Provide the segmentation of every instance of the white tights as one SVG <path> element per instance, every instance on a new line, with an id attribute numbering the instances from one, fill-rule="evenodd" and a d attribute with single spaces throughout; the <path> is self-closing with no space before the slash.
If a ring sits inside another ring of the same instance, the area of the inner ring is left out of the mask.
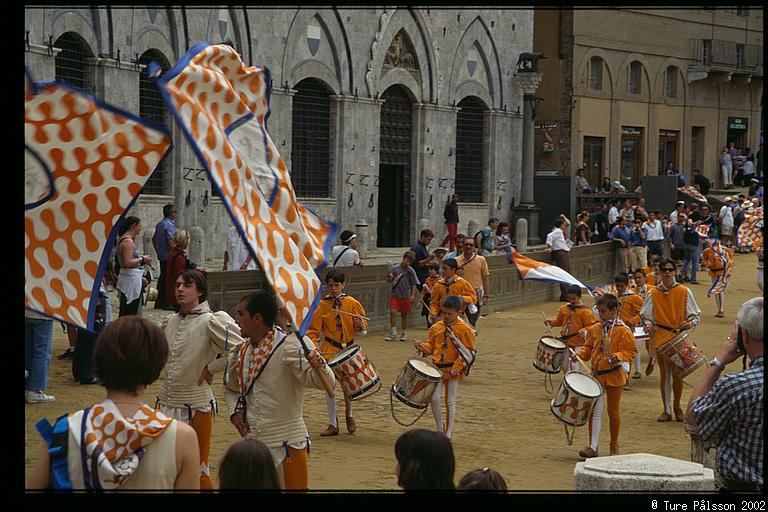
<path id="1" fill-rule="evenodd" d="M 642 372 L 641 371 L 641 353 L 643 344 L 644 344 L 642 340 L 636 340 L 637 354 L 635 358 L 635 371 L 638 373 Z"/>
<path id="2" fill-rule="evenodd" d="M 338 428 L 338 422 L 336 412 L 335 397 L 330 397 L 325 393 L 325 398 L 327 407 L 329 422 L 332 425 Z M 352 417 L 352 401 L 345 398 L 345 405 L 348 409 L 348 416 Z"/>
<path id="3" fill-rule="evenodd" d="M 601 428 L 601 423 L 604 399 L 602 394 L 595 403 L 592 414 L 592 429 L 590 443 L 590 447 L 597 452 Z"/>
<path id="4" fill-rule="evenodd" d="M 442 397 L 443 393 L 444 380 L 441 378 L 437 385 L 431 400 L 431 408 L 436 424 L 436 430 L 440 432 L 445 432 L 448 438 L 451 438 L 452 432 L 452 428 L 454 424 L 456 415 L 456 400 L 457 390 L 459 382 L 457 378 L 452 378 L 448 381 L 447 390 L 447 411 L 448 421 L 447 430 L 444 429 L 443 420 L 441 414 L 440 401 Z"/>
<path id="5" fill-rule="evenodd" d="M 572 371 L 584 371 L 580 367 L 579 363 L 575 356 L 571 354 L 570 350 L 566 350 L 565 355 L 563 362 L 563 369 L 565 373 Z"/>

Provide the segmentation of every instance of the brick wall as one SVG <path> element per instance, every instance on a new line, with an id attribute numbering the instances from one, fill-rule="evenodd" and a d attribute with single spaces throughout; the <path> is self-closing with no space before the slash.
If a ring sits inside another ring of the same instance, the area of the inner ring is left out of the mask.
<path id="1" fill-rule="evenodd" d="M 514 266 L 507 263 L 507 256 L 493 256 L 488 259 L 490 274 L 490 294 L 493 300 L 482 311 L 487 312 L 554 300 L 560 295 L 556 284 L 519 280 Z M 389 302 L 391 286 L 386 280 L 388 269 L 387 264 L 343 269 L 347 278 L 346 292 L 355 297 L 363 304 L 370 319 L 369 331 L 383 330 L 389 326 Z M 245 295 L 264 287 L 263 277 L 260 271 L 226 271 L 208 273 L 209 290 L 208 299 L 212 309 L 217 310 L 223 309 L 233 315 L 236 302 Z M 616 271 L 616 261 L 612 243 L 604 242 L 588 246 L 574 247 L 571 253 L 571 270 L 573 275 L 590 285 L 598 285 L 613 277 Z M 542 251 L 526 254 L 531 258 L 540 261 L 551 261 L 550 255 Z M 423 325 L 420 315 L 420 308 L 416 308 L 410 319 L 410 325 Z"/>

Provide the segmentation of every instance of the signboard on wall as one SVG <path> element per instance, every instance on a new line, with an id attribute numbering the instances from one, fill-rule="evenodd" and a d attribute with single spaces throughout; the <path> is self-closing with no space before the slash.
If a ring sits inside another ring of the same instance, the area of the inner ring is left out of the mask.
<path id="1" fill-rule="evenodd" d="M 748 124 L 748 119 L 741 117 L 728 117 L 728 130 L 747 130 Z"/>

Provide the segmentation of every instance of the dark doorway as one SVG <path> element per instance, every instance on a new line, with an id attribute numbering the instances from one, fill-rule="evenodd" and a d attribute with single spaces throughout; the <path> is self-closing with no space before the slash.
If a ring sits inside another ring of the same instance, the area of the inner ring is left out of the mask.
<path id="1" fill-rule="evenodd" d="M 403 234 L 404 230 L 404 222 L 403 213 L 405 202 L 404 183 L 405 181 L 405 170 L 403 165 L 381 165 L 379 172 L 378 223 L 378 247 L 399 247 L 404 246 Z"/>
<path id="2" fill-rule="evenodd" d="M 412 100 L 404 87 L 395 85 L 387 89 L 382 96 L 384 103 L 381 108 L 380 127 L 379 207 L 378 212 L 377 245 L 381 247 L 402 247 L 410 245 L 411 175 L 412 119 Z"/>

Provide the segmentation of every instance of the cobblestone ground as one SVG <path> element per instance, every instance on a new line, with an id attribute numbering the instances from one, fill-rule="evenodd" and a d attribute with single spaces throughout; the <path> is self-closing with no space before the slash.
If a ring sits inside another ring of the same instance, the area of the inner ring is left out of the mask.
<path id="1" fill-rule="evenodd" d="M 470 376 L 459 387 L 457 403 L 458 411 L 453 440 L 457 463 L 456 480 L 472 469 L 488 466 L 498 470 L 507 480 L 510 490 L 571 490 L 574 466 L 579 460 L 577 452 L 587 444 L 587 427 L 577 428 L 572 446 L 567 446 L 563 426 L 549 413 L 550 396 L 544 389 L 544 376 L 531 365 L 539 337 L 545 334 L 540 312 L 553 313 L 560 303 L 551 302 L 491 313 L 479 321 L 478 356 Z M 383 383 L 380 392 L 353 404 L 358 429 L 354 435 L 345 433 L 341 417 L 342 433 L 336 437 L 319 437 L 328 422 L 322 391 L 310 389 L 305 395 L 304 416 L 313 442 L 310 457 L 310 488 L 315 489 L 397 489 L 393 443 L 406 428 L 393 421 L 388 390 L 408 359 L 417 357 L 410 343 L 384 341 L 385 332 L 371 332 L 359 341 L 365 353 L 375 365 Z M 681 422 L 657 423 L 656 418 L 661 411 L 658 370 L 651 376 L 632 381 L 632 389 L 623 393 L 620 453 L 646 452 L 687 460 L 690 456 L 690 440 Z M 57 397 L 55 402 L 25 406 L 26 476 L 30 473 L 41 442 L 33 424 L 45 415 L 49 420 L 102 399 L 104 390 L 98 386 L 83 386 L 72 382 L 71 362 L 55 359 L 67 346 L 66 335 L 56 326 L 48 392 Z M 702 324 L 691 336 L 709 358 L 715 355 L 726 336 L 739 307 L 744 301 L 761 294 L 755 283 L 756 256 L 736 254 L 736 272 L 726 299 L 726 319 L 715 318 L 715 300 L 706 298 L 707 276 L 701 273 L 701 284 L 691 286 L 702 311 Z M 238 435 L 226 416 L 223 405 L 215 421 L 211 460 L 214 479 L 221 456 Z M 417 412 L 396 401 L 395 413 L 403 423 L 416 419 Z M 600 443 L 600 453 L 608 451 L 608 419 L 605 413 Z M 413 427 L 434 428 L 433 416 L 428 411 Z M 157 322 L 168 313 L 148 309 L 145 316 Z M 427 330 L 421 325 L 408 334 L 425 340 Z M 702 373 L 701 368 L 686 379 L 693 386 Z M 147 399 L 152 402 L 158 388 L 157 382 L 148 390 Z M 213 389 L 223 403 L 223 390 L 219 379 Z M 683 403 L 685 407 L 692 388 L 685 385 Z M 728 366 L 727 373 L 740 370 L 740 361 Z M 562 375 L 553 376 L 554 386 L 559 386 Z M 337 409 L 343 412 L 343 405 L 339 399 Z M 643 353 L 643 366 L 648 361 Z"/>

